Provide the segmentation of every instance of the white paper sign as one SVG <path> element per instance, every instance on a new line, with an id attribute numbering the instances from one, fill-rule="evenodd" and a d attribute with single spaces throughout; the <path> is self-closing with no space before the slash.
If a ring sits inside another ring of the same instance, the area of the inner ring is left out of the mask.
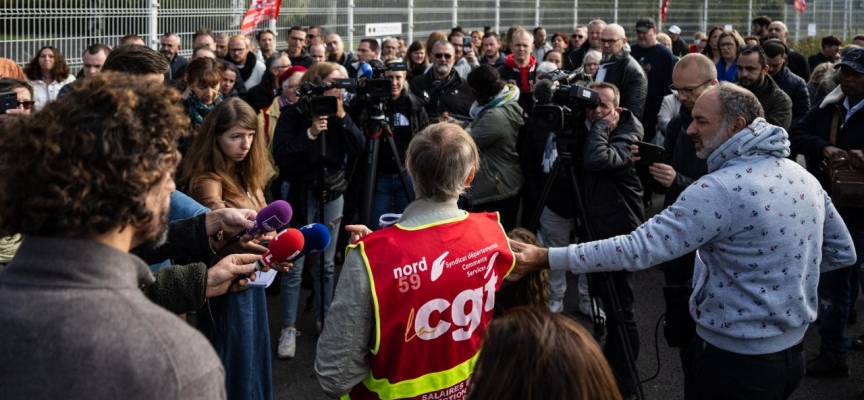
<path id="1" fill-rule="evenodd" d="M 807 29 L 807 36 L 810 37 L 816 36 L 817 28 L 817 24 L 813 23 L 809 23 Z"/>
<path id="2" fill-rule="evenodd" d="M 733 29 L 733 25 L 729 24 L 727 24 L 724 26 L 724 30 L 728 31 L 732 31 Z"/>
<path id="3" fill-rule="evenodd" d="M 366 24 L 365 29 L 367 37 L 376 36 L 389 36 L 400 35 L 402 32 L 402 24 L 398 22 L 396 23 L 384 23 Z"/>

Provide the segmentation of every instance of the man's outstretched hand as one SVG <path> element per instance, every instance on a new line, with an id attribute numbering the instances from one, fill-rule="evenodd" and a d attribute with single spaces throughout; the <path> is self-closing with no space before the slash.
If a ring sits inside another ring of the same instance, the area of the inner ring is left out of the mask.
<path id="1" fill-rule="evenodd" d="M 523 275 L 549 267 L 548 258 L 548 249 L 543 248 L 511 240 L 510 245 L 514 252 L 516 263 L 513 272 Z"/>

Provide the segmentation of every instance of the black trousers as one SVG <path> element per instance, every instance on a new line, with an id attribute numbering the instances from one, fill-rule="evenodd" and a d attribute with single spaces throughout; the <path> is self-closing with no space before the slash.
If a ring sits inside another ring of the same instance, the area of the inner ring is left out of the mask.
<path id="1" fill-rule="evenodd" d="M 625 399 L 635 392 L 637 380 L 631 373 L 624 343 L 618 332 L 622 331 L 629 340 L 634 359 L 633 369 L 637 368 L 635 362 L 638 358 L 640 344 L 634 307 L 635 300 L 632 281 L 633 273 L 628 271 L 618 271 L 607 273 L 591 273 L 591 292 L 595 294 L 602 300 L 607 317 L 607 331 L 605 344 L 603 350 L 612 370 L 622 395 Z M 621 311 L 620 318 L 612 307 L 613 302 L 612 295 L 607 284 L 609 280 L 617 293 L 617 300 L 620 305 Z"/>
<path id="2" fill-rule="evenodd" d="M 745 400 L 749 399 L 760 400 L 787 399 L 798 387 L 805 373 L 805 359 L 802 346 L 795 346 L 770 356 L 758 355 L 743 355 L 720 349 L 706 342 L 697 335 L 685 353 L 685 400 L 724 400 L 728 399 Z"/>

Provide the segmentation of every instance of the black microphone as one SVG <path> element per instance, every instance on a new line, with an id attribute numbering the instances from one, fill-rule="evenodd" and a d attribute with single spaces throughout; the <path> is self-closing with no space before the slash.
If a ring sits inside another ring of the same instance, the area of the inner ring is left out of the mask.
<path id="1" fill-rule="evenodd" d="M 535 83 L 533 96 L 538 104 L 547 104 L 551 102 L 553 98 L 555 90 L 553 82 L 548 80 L 539 80 Z"/>

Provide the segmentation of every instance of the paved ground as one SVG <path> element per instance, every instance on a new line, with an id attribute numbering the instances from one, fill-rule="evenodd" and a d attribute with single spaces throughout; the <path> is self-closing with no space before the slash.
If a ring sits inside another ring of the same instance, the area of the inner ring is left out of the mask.
<path id="1" fill-rule="evenodd" d="M 663 272 L 655 268 L 636 273 L 635 278 L 637 302 L 636 306 L 641 338 L 641 351 L 638 362 L 640 375 L 643 380 L 654 375 L 657 370 L 657 359 L 654 343 L 657 339 L 659 353 L 660 369 L 658 377 L 643 385 L 645 399 L 683 399 L 683 379 L 677 349 L 668 348 L 662 336 L 662 331 L 655 333 L 655 327 L 665 307 L 661 289 L 663 285 Z M 268 301 L 274 357 L 273 361 L 274 399 L 302 400 L 307 399 L 325 399 L 314 375 L 313 365 L 316 342 L 314 315 L 300 311 L 298 318 L 298 328 L 303 334 L 298 338 L 296 358 L 289 360 L 278 360 L 275 356 L 275 348 L 281 326 L 281 308 L 278 297 L 270 297 Z M 864 388 L 864 352 L 852 350 L 848 359 L 852 376 L 848 378 L 805 378 L 791 399 L 815 399 L 838 400 L 854 399 Z M 576 285 L 572 275 L 568 275 L 569 284 L 566 300 L 565 311 L 571 315 L 579 315 L 575 291 Z M 809 358 L 818 352 L 819 342 L 816 325 L 812 325 L 805 338 L 805 348 Z M 864 321 L 847 329 L 847 334 L 853 337 L 864 331 Z M 301 294 L 301 306 L 310 291 L 304 289 Z M 654 204 L 662 202 L 656 195 Z M 864 304 L 859 304 L 859 310 L 864 310 Z"/>

